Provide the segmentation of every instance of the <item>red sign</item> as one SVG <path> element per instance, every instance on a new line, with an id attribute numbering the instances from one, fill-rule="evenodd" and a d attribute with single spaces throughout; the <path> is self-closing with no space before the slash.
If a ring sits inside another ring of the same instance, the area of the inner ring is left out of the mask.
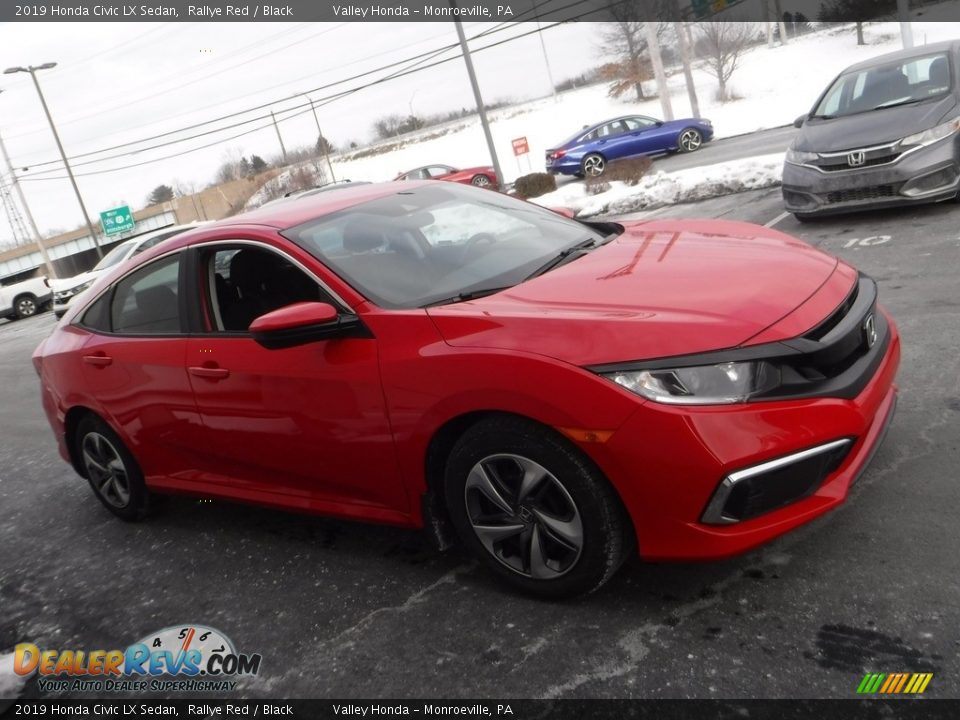
<path id="1" fill-rule="evenodd" d="M 526 137 L 521 137 L 512 140 L 513 151 L 516 156 L 527 154 L 529 150 L 528 142 Z"/>

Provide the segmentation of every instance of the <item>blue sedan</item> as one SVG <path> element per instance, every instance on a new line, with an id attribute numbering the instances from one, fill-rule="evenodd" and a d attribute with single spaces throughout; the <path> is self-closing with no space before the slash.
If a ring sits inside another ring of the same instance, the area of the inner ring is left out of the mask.
<path id="1" fill-rule="evenodd" d="M 546 168 L 549 173 L 596 177 L 603 174 L 608 162 L 633 156 L 659 154 L 670 152 L 693 152 L 712 139 L 714 132 L 710 120 L 690 118 L 669 121 L 662 121 L 650 117 L 635 115 L 608 120 L 593 126 L 586 126 L 555 148 L 546 151 Z"/>

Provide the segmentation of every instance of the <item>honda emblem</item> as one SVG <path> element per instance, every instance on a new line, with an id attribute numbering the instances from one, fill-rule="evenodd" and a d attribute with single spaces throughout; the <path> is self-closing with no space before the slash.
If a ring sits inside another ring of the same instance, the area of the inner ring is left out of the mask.
<path id="1" fill-rule="evenodd" d="M 864 165 L 866 159 L 864 151 L 856 151 L 848 154 L 847 157 L 848 164 L 852 167 L 859 167 Z"/>

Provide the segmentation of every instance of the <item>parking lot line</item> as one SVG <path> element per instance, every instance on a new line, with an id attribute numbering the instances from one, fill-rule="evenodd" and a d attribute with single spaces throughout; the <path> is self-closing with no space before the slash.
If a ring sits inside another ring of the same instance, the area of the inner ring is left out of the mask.
<path id="1" fill-rule="evenodd" d="M 779 223 L 779 222 L 787 217 L 790 213 L 785 211 L 764 225 L 766 227 L 772 227 Z"/>

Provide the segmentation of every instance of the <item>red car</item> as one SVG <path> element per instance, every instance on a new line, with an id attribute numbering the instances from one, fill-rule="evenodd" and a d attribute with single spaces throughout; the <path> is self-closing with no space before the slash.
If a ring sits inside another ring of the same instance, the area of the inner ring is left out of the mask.
<path id="1" fill-rule="evenodd" d="M 631 553 L 658 560 L 721 558 L 751 549 L 840 505 L 878 445 L 894 412 L 900 343 L 895 324 L 878 303 L 876 282 L 840 260 L 773 229 L 722 221 L 579 222 L 523 201 L 453 184 L 414 182 L 349 188 L 238 216 L 169 239 L 98 279 L 34 353 L 45 408 L 61 451 L 111 513 L 130 520 L 145 516 L 153 493 L 182 493 L 426 529 L 446 540 L 450 527 L 491 570 L 520 589 L 552 598 L 591 591 L 608 579 Z"/>
<path id="2" fill-rule="evenodd" d="M 472 185 L 485 188 L 499 189 L 499 185 L 494 168 L 486 166 L 475 167 L 464 169 L 458 169 L 445 165 L 432 165 L 415 169 L 397 176 L 394 181 L 421 180 L 433 179 Z"/>

